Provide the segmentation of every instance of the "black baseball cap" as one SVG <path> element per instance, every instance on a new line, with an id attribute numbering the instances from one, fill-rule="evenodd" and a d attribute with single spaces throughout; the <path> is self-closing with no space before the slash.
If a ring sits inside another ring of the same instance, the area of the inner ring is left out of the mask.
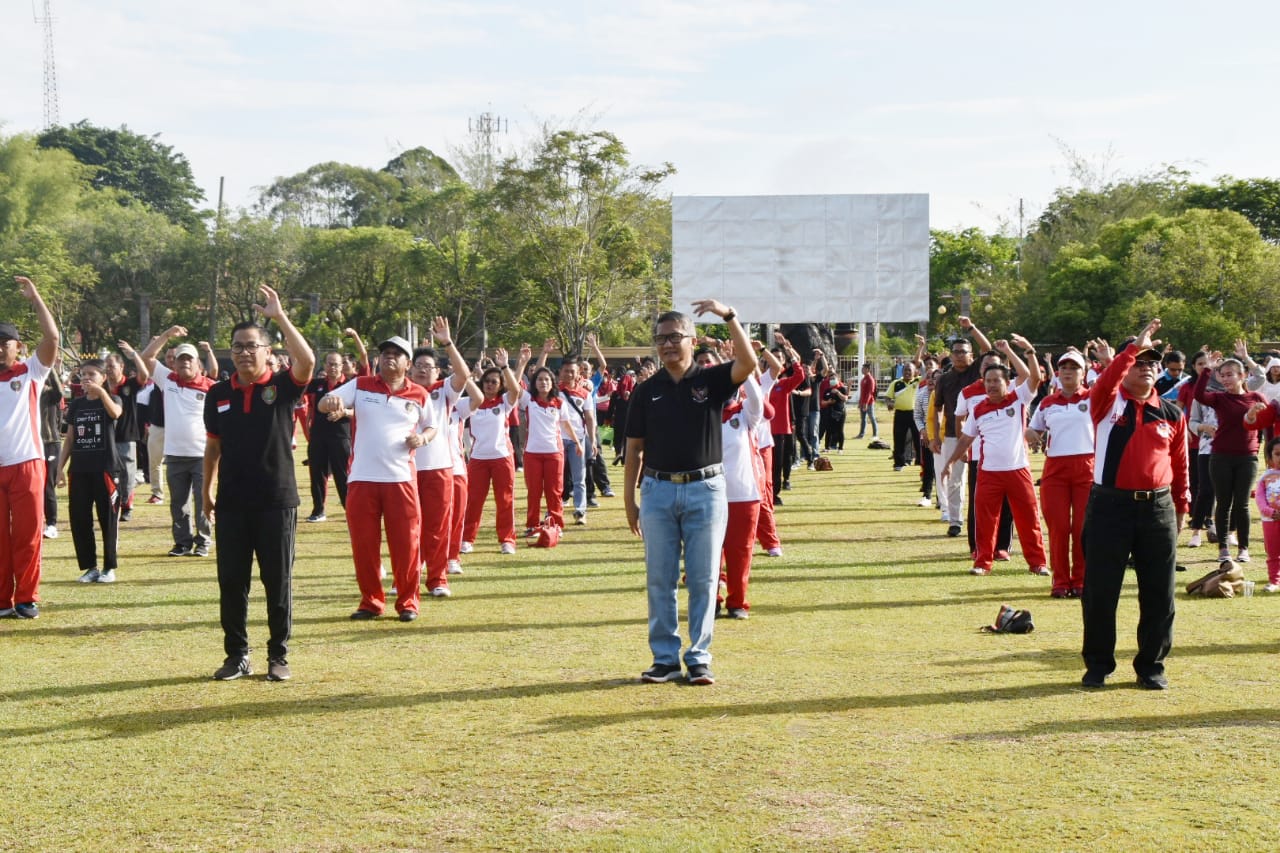
<path id="1" fill-rule="evenodd" d="M 17 340 L 21 340 L 21 337 L 16 327 L 10 323 L 0 323 L 0 340 L 6 340 L 10 339 Z"/>

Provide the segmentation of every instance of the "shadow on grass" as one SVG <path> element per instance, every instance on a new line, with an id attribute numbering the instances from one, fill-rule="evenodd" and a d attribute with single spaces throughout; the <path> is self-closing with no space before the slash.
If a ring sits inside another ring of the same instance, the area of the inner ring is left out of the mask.
<path id="1" fill-rule="evenodd" d="M 694 720 L 756 716 L 844 713 L 867 709 L 906 708 L 954 705 L 1049 698 L 1083 691 L 1077 682 L 1061 683 L 951 691 L 939 691 L 905 694 L 837 697 L 802 700 L 782 700 L 767 702 L 671 707 L 603 714 L 576 714 L 553 718 L 540 725 L 535 731 L 540 734 L 586 730 L 606 726 L 667 719 Z"/>
<path id="2" fill-rule="evenodd" d="M 208 679 L 189 676 L 176 676 L 172 677 L 130 681 L 108 682 L 53 686 L 0 693 L 0 700 L 9 701 L 25 701 L 35 699 L 60 699 L 173 686 L 202 682 Z"/>
<path id="3" fill-rule="evenodd" d="M 1241 727 L 1255 728 L 1260 724 L 1276 727 L 1276 709 L 1258 707 L 1201 713 L 1197 712 L 1175 715 L 1119 716 L 1107 718 L 1067 719 L 1033 723 L 1020 728 L 957 735 L 952 737 L 952 741 L 980 741 L 1016 739 L 1038 736 L 1060 736 L 1066 734 L 1082 734 L 1131 733 L 1187 731 Z M 1117 690 L 1127 690 L 1147 692 L 1132 681 L 1097 690 L 1075 689 L 1084 694 L 1108 693 Z"/>
<path id="4" fill-rule="evenodd" d="M 371 695 L 366 692 L 311 698 L 305 704 L 287 695 L 288 686 L 270 684 L 261 677 L 252 677 L 229 684 L 226 689 L 252 689 L 256 686 L 282 694 L 277 699 L 214 704 L 171 710 L 143 710 L 89 717 L 44 725 L 0 728 L 0 737 L 31 737 L 86 729 L 92 733 L 85 740 L 143 736 L 186 726 L 225 722 L 232 719 L 245 721 L 341 713 L 349 711 L 362 713 L 445 703 L 514 699 L 598 692 L 639 685 L 638 678 L 604 679 L 582 682 L 561 681 L 503 687 L 468 688 L 456 690 L 385 696 Z M 208 683 L 213 690 L 225 689 L 203 677 L 162 679 L 151 682 L 121 682 L 126 690 L 171 684 Z M 109 683 L 95 685 L 99 691 L 110 692 L 118 688 Z"/>

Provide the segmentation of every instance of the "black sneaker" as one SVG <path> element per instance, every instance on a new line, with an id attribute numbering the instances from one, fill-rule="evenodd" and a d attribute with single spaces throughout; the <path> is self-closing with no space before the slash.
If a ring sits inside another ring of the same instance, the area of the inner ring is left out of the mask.
<path id="1" fill-rule="evenodd" d="M 283 658 L 271 658 L 268 663 L 267 680 L 276 682 L 289 680 L 292 676 L 287 661 Z"/>
<path id="2" fill-rule="evenodd" d="M 26 619 L 35 619 L 39 617 L 39 610 L 37 605 L 33 602 L 19 603 L 15 605 L 14 611 L 19 618 Z"/>
<path id="3" fill-rule="evenodd" d="M 598 508 L 600 505 L 598 501 L 594 498 L 589 498 L 587 501 L 587 506 L 590 508 Z"/>
<path id="4" fill-rule="evenodd" d="M 733 608 L 728 611 L 729 618 L 737 620 L 745 620 L 749 619 L 749 611 L 744 608 Z"/>
<path id="5" fill-rule="evenodd" d="M 400 612 L 398 617 L 400 622 L 406 623 L 414 621 L 418 618 L 418 611 L 407 609 Z"/>
<path id="6" fill-rule="evenodd" d="M 209 545 L 200 545 L 191 549 L 190 552 L 185 556 L 194 557 L 208 557 L 210 552 Z"/>
<path id="7" fill-rule="evenodd" d="M 349 618 L 354 621 L 369 621 L 377 618 L 380 614 L 364 609 L 358 609 L 352 613 Z"/>
<path id="8" fill-rule="evenodd" d="M 227 657 L 223 664 L 213 675 L 214 680 L 227 681 L 254 674 L 248 658 L 240 657 Z"/>
<path id="9" fill-rule="evenodd" d="M 581 511 L 575 511 L 574 514 L 575 525 L 586 525 L 586 516 L 585 512 Z"/>
<path id="10" fill-rule="evenodd" d="M 1094 689 L 1100 688 L 1104 686 L 1108 673 L 1096 670 L 1087 670 L 1082 678 L 1081 683 L 1083 687 Z"/>
<path id="11" fill-rule="evenodd" d="M 121 511 L 119 518 L 119 522 L 126 522 L 130 521 L 132 516 L 131 509 L 125 509 Z"/>
<path id="12" fill-rule="evenodd" d="M 949 527 L 947 533 L 948 537 L 958 537 L 962 530 L 961 525 L 953 523 Z"/>
<path id="13" fill-rule="evenodd" d="M 173 557 L 178 557 L 189 556 L 192 550 L 192 546 L 176 545 L 168 552 L 168 556 Z"/>
<path id="14" fill-rule="evenodd" d="M 601 492 L 601 496 L 605 498 L 611 498 L 615 497 L 615 493 L 610 489 L 606 489 Z"/>
<path id="15" fill-rule="evenodd" d="M 695 664 L 688 667 L 688 682 L 693 685 L 711 685 L 715 683 L 714 677 L 706 664 Z"/>
<path id="16" fill-rule="evenodd" d="M 1169 685 L 1167 678 L 1162 674 L 1146 676 L 1141 675 L 1137 676 L 1137 683 L 1141 688 L 1149 690 L 1167 690 Z"/>
<path id="17" fill-rule="evenodd" d="M 680 664 L 670 665 L 654 663 L 648 670 L 641 673 L 640 680 L 645 683 L 663 683 L 679 679 L 683 673 Z"/>

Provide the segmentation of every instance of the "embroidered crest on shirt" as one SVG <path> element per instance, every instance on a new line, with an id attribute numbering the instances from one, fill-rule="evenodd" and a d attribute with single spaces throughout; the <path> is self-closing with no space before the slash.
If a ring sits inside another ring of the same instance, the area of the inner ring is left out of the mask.
<path id="1" fill-rule="evenodd" d="M 21 380 L 14 379 L 8 384 L 12 391 L 19 391 L 21 387 Z"/>
<path id="2" fill-rule="evenodd" d="M 1079 411 L 1083 412 L 1087 412 L 1088 408 L 1088 402 L 1080 402 L 1077 407 Z"/>
<path id="3" fill-rule="evenodd" d="M 694 386 L 691 390 L 691 396 L 694 402 L 699 403 L 704 403 L 708 400 L 709 392 L 705 386 Z"/>
<path id="4" fill-rule="evenodd" d="M 202 402 L 205 398 L 205 393 L 197 393 L 195 397 L 197 402 Z"/>
<path id="5" fill-rule="evenodd" d="M 277 390 L 275 386 L 270 386 L 263 388 L 262 397 L 263 402 L 270 405 L 274 403 L 277 398 Z"/>

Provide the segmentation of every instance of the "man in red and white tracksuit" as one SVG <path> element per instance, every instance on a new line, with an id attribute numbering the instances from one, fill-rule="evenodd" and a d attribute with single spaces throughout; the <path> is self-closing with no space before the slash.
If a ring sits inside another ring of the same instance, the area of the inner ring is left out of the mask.
<path id="1" fill-rule="evenodd" d="M 427 578 L 427 590 L 434 597 L 447 597 L 451 595 L 448 583 L 449 534 L 452 521 L 454 488 L 454 445 L 446 425 L 468 379 L 467 365 L 453 343 L 448 322 L 444 317 L 436 317 L 432 331 L 450 358 L 452 373 L 448 379 L 440 379 L 439 351 L 427 348 L 415 349 L 410 377 L 427 392 L 427 406 L 433 409 L 435 423 L 441 425 L 433 438 L 415 453 L 416 478 L 421 515 L 420 524 L 419 559 Z"/>
<path id="2" fill-rule="evenodd" d="M 414 451 L 430 442 L 436 433 L 435 412 L 428 404 L 427 391 L 406 377 L 413 350 L 406 340 L 396 335 L 379 344 L 379 368 L 376 376 L 354 378 L 323 397 L 318 408 L 324 414 L 338 412 L 355 417 L 353 448 L 348 485 L 347 518 L 357 581 L 361 592 L 360 605 L 350 618 L 365 621 L 382 615 L 386 600 L 380 577 L 381 527 L 385 524 L 397 596 L 395 607 L 402 622 L 410 622 L 417 618 L 421 574 L 419 556 L 420 517 Z"/>
<path id="3" fill-rule="evenodd" d="M 1050 565 L 1053 579 L 1052 596 L 1056 598 L 1078 598 L 1083 590 L 1085 566 L 1083 539 L 1084 518 L 1093 481 L 1095 434 L 1088 389 L 1082 384 L 1086 369 L 1083 355 L 1070 350 L 1058 359 L 1058 369 L 1061 388 L 1043 399 L 1031 420 L 1030 429 L 1044 439 L 1046 457 L 1040 483 L 1041 506 L 1049 536 Z"/>
<path id="4" fill-rule="evenodd" d="M 746 598 L 757 527 L 768 476 L 756 446 L 755 428 L 762 423 L 769 423 L 763 419 L 763 393 L 755 376 L 745 380 L 737 397 L 723 407 L 722 416 L 722 444 L 728 514 L 728 522 L 723 546 L 721 579 L 725 582 L 724 606 L 730 618 L 747 619 L 750 606 Z"/>
<path id="5" fill-rule="evenodd" d="M 990 574 L 995 550 L 998 518 L 1003 501 L 1008 498 L 1024 556 L 1033 575 L 1048 575 L 1034 487 L 1030 471 L 1025 436 L 1028 408 L 1042 379 L 1034 350 L 1024 338 L 1014 335 L 1012 339 L 1028 353 L 1027 380 L 1011 388 L 1012 371 L 1004 365 L 990 365 L 982 372 L 988 396 L 973 406 L 956 447 L 944 468 L 949 474 L 951 465 L 961 459 L 975 441 L 981 441 L 981 474 L 974 500 L 976 507 L 976 555 L 971 573 L 977 575 Z M 1001 340 L 995 345 L 1022 373 L 1023 367 L 1013 354 L 1008 341 Z"/>
<path id="6" fill-rule="evenodd" d="M 42 335 L 34 356 L 22 360 L 19 331 L 12 323 L 0 323 L 0 617 L 37 618 L 44 520 L 43 494 L 47 475 L 39 424 L 39 395 L 57 356 L 60 338 L 56 323 L 30 278 L 15 276 L 23 297 L 32 304 Z"/>

